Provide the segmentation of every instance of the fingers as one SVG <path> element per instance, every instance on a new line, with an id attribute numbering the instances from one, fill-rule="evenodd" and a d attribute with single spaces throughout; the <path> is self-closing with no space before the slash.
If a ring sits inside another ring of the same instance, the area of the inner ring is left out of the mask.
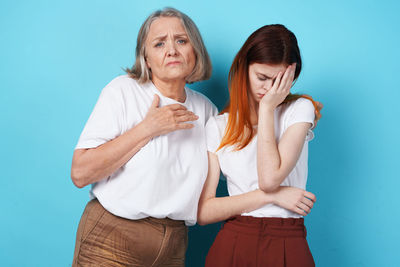
<path id="1" fill-rule="evenodd" d="M 279 91 L 285 92 L 289 93 L 291 87 L 293 83 L 294 75 L 296 66 L 295 62 L 294 64 L 288 66 L 282 79 L 282 81 L 279 87 Z"/>
<path id="2" fill-rule="evenodd" d="M 176 125 L 175 130 L 181 130 L 190 129 L 194 127 L 194 124 L 188 123 L 180 123 Z"/>
<path id="3" fill-rule="evenodd" d="M 302 203 L 308 207 L 309 209 L 313 209 L 312 208 L 314 204 L 314 202 L 313 202 L 307 198 L 303 198 L 301 201 L 301 203 Z"/>
<path id="4" fill-rule="evenodd" d="M 158 107 L 159 106 L 160 98 L 157 94 L 155 94 L 151 105 L 151 106 L 149 107 L 153 109 Z"/>
<path id="5" fill-rule="evenodd" d="M 272 92 L 276 92 L 278 89 L 280 85 L 281 81 L 283 75 L 282 72 L 279 72 L 270 91 Z"/>
<path id="6" fill-rule="evenodd" d="M 322 103 L 318 101 L 316 101 L 317 108 L 319 111 L 323 109 L 323 107 L 324 107 Z"/>
<path id="7" fill-rule="evenodd" d="M 194 121 L 198 119 L 199 117 L 192 112 L 188 111 L 184 112 L 180 112 L 184 114 L 181 115 L 175 114 L 175 120 L 178 124 L 179 123 L 190 121 Z"/>
<path id="8" fill-rule="evenodd" d="M 312 193 L 307 191 L 304 191 L 303 195 L 304 195 L 296 205 L 297 208 L 301 210 L 307 214 L 311 211 L 316 200 L 316 196 Z M 300 214 L 304 216 L 305 216 L 304 214 L 300 212 L 300 213 L 296 211 L 296 213 Z"/>
<path id="9" fill-rule="evenodd" d="M 176 130 L 187 129 L 191 129 L 196 125 L 190 122 L 197 121 L 199 117 L 191 111 L 190 111 L 184 106 L 178 103 L 164 106 L 160 107 L 160 99 L 159 95 L 155 94 L 149 110 L 146 115 L 143 121 L 151 132 L 151 136 L 158 136 L 166 134 Z"/>
<path id="10" fill-rule="evenodd" d="M 289 77 L 290 77 L 291 71 L 291 65 L 287 67 L 283 75 L 281 82 L 279 86 L 278 91 L 284 91 L 286 89 Z"/>
<path id="11" fill-rule="evenodd" d="M 316 202 L 316 197 L 313 193 L 306 191 L 304 191 L 304 196 L 311 200 L 311 201 Z"/>
<path id="12" fill-rule="evenodd" d="M 176 110 L 174 111 L 170 110 L 169 112 L 175 116 L 183 116 L 191 114 L 196 115 L 193 112 L 185 110 Z"/>
<path id="13" fill-rule="evenodd" d="M 295 207 L 293 210 L 294 212 L 303 216 L 305 216 L 308 214 L 306 212 L 298 207 Z"/>
<path id="14" fill-rule="evenodd" d="M 303 203 L 301 202 L 297 204 L 297 207 L 304 211 L 304 212 L 308 214 L 310 212 L 311 208 Z"/>
<path id="15" fill-rule="evenodd" d="M 169 104 L 171 105 L 167 105 L 162 108 L 166 109 L 170 109 L 174 111 L 179 110 L 186 110 L 188 109 L 184 106 L 180 104 Z"/>
<path id="16" fill-rule="evenodd" d="M 169 104 L 171 105 L 167 105 L 160 108 L 165 109 L 169 109 L 174 111 L 177 110 L 186 110 L 188 109 L 184 106 L 180 104 Z M 150 108 L 154 108 L 152 109 L 159 107 L 160 101 L 160 97 L 156 94 L 155 94 Z"/>
<path id="17" fill-rule="evenodd" d="M 194 127 L 194 126 L 191 122 L 195 121 L 199 119 L 199 117 L 191 111 L 186 110 L 186 107 L 182 106 L 183 108 L 180 107 L 179 103 L 176 107 L 171 105 L 161 108 L 156 111 L 159 115 L 157 117 L 157 125 L 163 129 L 162 133 L 164 134 L 173 131 L 183 129 L 190 129 Z"/>

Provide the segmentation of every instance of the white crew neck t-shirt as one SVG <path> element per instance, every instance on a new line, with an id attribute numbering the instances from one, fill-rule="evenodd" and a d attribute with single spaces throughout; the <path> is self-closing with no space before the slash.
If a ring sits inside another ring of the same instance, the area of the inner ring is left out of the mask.
<path id="1" fill-rule="evenodd" d="M 92 184 L 91 197 L 97 198 L 104 208 L 115 215 L 129 219 L 139 219 L 147 217 L 163 218 L 167 217 L 176 220 L 184 220 L 188 226 L 196 223 L 198 201 L 208 170 L 208 164 L 205 134 L 205 125 L 209 118 L 217 114 L 217 110 L 210 100 L 201 94 L 185 87 L 186 97 L 185 103 L 180 103 L 161 94 L 152 82 L 141 84 L 127 75 L 123 75 L 114 79 L 103 89 L 92 113 L 86 124 L 78 142 L 76 149 L 97 147 L 121 135 L 142 121 L 146 115 L 156 93 L 160 96 L 160 106 L 178 103 L 183 105 L 200 117 L 197 121 L 191 122 L 196 126 L 189 130 L 179 130 L 153 138 L 143 147 L 124 165 L 107 178 Z"/>
<path id="2" fill-rule="evenodd" d="M 217 151 L 223 136 L 228 119 L 228 113 L 227 113 L 210 118 L 206 126 L 207 146 L 209 151 L 217 155 L 222 173 L 226 177 L 227 181 L 228 192 L 230 196 L 242 194 L 258 189 L 257 158 L 257 135 L 255 135 L 251 142 L 244 148 L 238 151 L 233 151 L 232 147 L 225 147 Z M 278 142 L 287 128 L 296 123 L 301 122 L 305 122 L 314 123 L 314 107 L 311 101 L 307 99 L 301 98 L 288 104 L 282 104 L 275 109 L 275 135 Z M 281 184 L 283 186 L 291 186 L 306 189 L 308 165 L 308 142 L 314 137 L 313 133 L 310 129 L 307 134 L 301 154 L 294 168 Z M 245 216 L 261 217 L 300 218 L 302 216 L 280 207 L 272 204 L 269 204 L 251 212 L 241 214 Z"/>

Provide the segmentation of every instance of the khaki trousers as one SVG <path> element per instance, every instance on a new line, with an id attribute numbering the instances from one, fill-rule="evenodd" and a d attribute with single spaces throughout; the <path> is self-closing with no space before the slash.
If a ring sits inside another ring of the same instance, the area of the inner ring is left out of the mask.
<path id="1" fill-rule="evenodd" d="M 83 214 L 78 228 L 73 262 L 72 267 L 83 266 L 160 266 L 182 267 L 185 263 L 185 255 L 188 241 L 187 232 L 187 228 L 183 221 L 177 221 L 169 219 L 158 219 L 150 217 L 138 220 L 129 220 L 113 215 L 103 208 L 96 198 L 88 203 Z"/>

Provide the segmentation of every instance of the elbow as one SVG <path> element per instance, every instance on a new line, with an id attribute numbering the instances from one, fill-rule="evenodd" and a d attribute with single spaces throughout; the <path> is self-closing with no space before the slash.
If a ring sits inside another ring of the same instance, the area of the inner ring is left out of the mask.
<path id="1" fill-rule="evenodd" d="M 207 219 L 203 210 L 199 208 L 197 215 L 197 224 L 203 226 L 204 226 L 210 223 Z"/>
<path id="2" fill-rule="evenodd" d="M 274 192 L 275 191 L 279 188 L 280 184 L 280 183 L 270 181 L 260 180 L 259 181 L 259 189 L 266 193 Z"/>
<path id="3" fill-rule="evenodd" d="M 207 223 L 201 219 L 199 217 L 197 220 L 197 224 L 201 226 L 203 226 L 207 225 Z"/>
<path id="4" fill-rule="evenodd" d="M 82 155 L 87 151 L 85 150 L 75 150 L 72 160 L 71 171 L 71 179 L 74 185 L 79 188 L 82 188 L 89 184 L 88 182 L 90 175 L 90 171 L 88 168 L 87 163 L 85 163 L 82 159 Z"/>
<path id="5" fill-rule="evenodd" d="M 203 217 L 205 216 L 199 215 L 197 217 L 197 224 L 203 226 L 209 224 L 209 222 Z"/>
<path id="6" fill-rule="evenodd" d="M 73 166 L 71 169 L 71 179 L 73 183 L 76 187 L 81 188 L 85 187 L 87 185 L 86 180 L 82 172 L 77 169 L 77 168 Z"/>
<path id="7" fill-rule="evenodd" d="M 210 223 L 202 217 L 200 215 L 197 219 L 197 224 L 201 226 L 205 226 L 206 225 Z"/>

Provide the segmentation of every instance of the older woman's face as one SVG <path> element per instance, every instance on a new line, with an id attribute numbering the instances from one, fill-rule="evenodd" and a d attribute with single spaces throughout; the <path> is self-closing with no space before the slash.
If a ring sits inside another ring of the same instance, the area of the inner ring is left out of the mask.
<path id="1" fill-rule="evenodd" d="M 151 69 L 153 81 L 157 79 L 165 81 L 184 80 L 192 71 L 195 65 L 196 57 L 192 46 L 188 38 L 187 34 L 182 25 L 180 19 L 173 17 L 160 17 L 151 24 L 145 44 L 146 58 L 147 66 Z"/>

